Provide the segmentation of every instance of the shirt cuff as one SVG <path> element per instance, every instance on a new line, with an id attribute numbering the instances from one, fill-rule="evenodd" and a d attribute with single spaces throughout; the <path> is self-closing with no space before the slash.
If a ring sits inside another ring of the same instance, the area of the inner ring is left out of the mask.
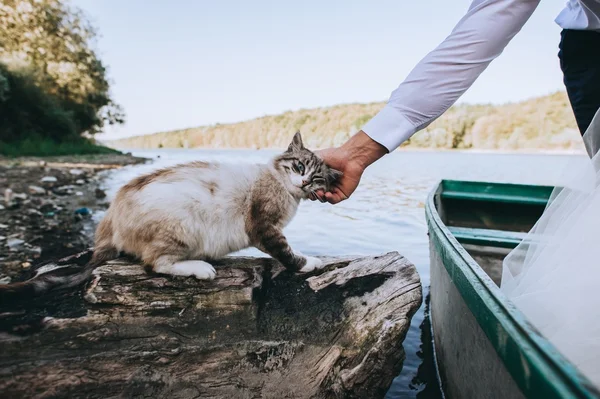
<path id="1" fill-rule="evenodd" d="M 364 125 L 362 129 L 370 138 L 387 148 L 389 152 L 393 151 L 412 136 L 418 130 L 413 125 L 401 112 L 389 105 L 385 105 L 383 109 Z"/>

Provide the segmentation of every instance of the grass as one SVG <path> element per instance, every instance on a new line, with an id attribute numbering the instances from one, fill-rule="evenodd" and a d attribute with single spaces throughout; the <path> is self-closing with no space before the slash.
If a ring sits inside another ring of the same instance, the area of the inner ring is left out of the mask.
<path id="1" fill-rule="evenodd" d="M 49 156 L 72 155 L 107 154 L 117 154 L 121 152 L 107 147 L 94 144 L 90 141 L 85 139 L 61 142 L 56 142 L 49 139 L 37 139 L 29 138 L 18 142 L 12 143 L 5 143 L 0 141 L 0 154 L 9 157 L 32 156 Z"/>

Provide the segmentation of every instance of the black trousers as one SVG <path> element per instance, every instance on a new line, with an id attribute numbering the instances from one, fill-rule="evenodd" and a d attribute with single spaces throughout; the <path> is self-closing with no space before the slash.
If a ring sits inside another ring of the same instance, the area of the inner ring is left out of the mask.
<path id="1" fill-rule="evenodd" d="M 581 134 L 585 133 L 595 114 L 600 108 L 600 32 L 571 30 L 562 30 L 558 54 L 568 96 Z"/>

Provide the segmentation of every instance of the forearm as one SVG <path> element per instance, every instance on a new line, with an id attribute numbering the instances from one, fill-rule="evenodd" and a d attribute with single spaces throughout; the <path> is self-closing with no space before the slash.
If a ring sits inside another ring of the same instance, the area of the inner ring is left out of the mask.
<path id="1" fill-rule="evenodd" d="M 539 0 L 476 0 L 471 5 L 468 12 L 458 23 L 450 35 L 434 50 L 421 60 L 397 89 L 393 91 L 386 106 L 373 118 L 362 129 L 370 138 L 392 151 L 418 131 L 424 128 L 447 110 L 474 82 L 487 67 L 492 60 L 499 56 L 510 41 L 520 30 L 538 5 Z"/>
<path id="2" fill-rule="evenodd" d="M 341 148 L 345 153 L 346 159 L 358 165 L 362 170 L 366 169 L 371 164 L 379 159 L 389 152 L 387 148 L 372 139 L 363 131 L 359 131 L 346 142 Z"/>

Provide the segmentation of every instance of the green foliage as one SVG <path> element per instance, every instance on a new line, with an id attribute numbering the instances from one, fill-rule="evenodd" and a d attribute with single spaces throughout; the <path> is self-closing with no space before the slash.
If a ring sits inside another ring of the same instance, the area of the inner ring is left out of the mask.
<path id="1" fill-rule="evenodd" d="M 358 118 L 353 122 L 353 126 L 354 126 L 358 129 L 362 128 L 369 120 L 373 118 L 374 115 L 366 114 L 367 115 L 363 115 Z"/>
<path id="2" fill-rule="evenodd" d="M 294 121 L 294 129 L 298 130 L 302 128 L 302 126 L 304 126 L 306 122 L 310 120 L 311 116 L 309 114 L 305 114 L 300 116 Z"/>
<path id="3" fill-rule="evenodd" d="M 11 71 L 4 65 L 0 63 L 0 115 L 0 140 L 9 143 L 20 141 L 27 137 L 44 137 L 56 141 L 79 138 L 79 132 L 72 116 L 72 112 L 64 108 L 59 100 L 54 96 L 48 93 L 35 84 L 30 71 Z"/>
<path id="4" fill-rule="evenodd" d="M 0 141 L 0 154 L 8 157 L 29 156 L 49 156 L 64 155 L 87 154 L 111 154 L 120 152 L 110 148 L 93 144 L 90 140 L 81 138 L 74 141 L 55 142 L 50 139 L 33 136 L 17 142 L 7 143 Z"/>
<path id="5" fill-rule="evenodd" d="M 276 123 L 281 123 L 286 117 L 286 115 L 285 114 L 281 114 L 274 117 L 275 124 Z"/>
<path id="6" fill-rule="evenodd" d="M 28 144 L 35 138 L 48 149 L 54 148 L 58 151 L 72 151 L 80 146 L 83 151 L 91 151 L 95 146 L 81 137 L 85 134 L 92 135 L 102 130 L 105 125 L 123 123 L 123 114 L 120 107 L 114 103 L 110 97 L 106 69 L 97 56 L 93 48 L 96 33 L 81 11 L 60 0 L 1 0 L 0 5 L 0 141 L 16 151 L 32 152 Z"/>

